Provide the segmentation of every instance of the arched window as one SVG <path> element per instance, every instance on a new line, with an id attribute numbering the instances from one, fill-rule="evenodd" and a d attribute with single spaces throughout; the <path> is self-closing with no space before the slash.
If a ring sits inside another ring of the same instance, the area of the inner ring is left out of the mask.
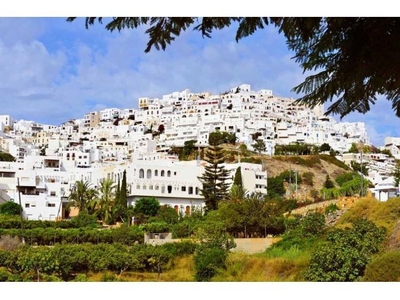
<path id="1" fill-rule="evenodd" d="M 174 209 L 178 215 L 179 212 L 179 207 L 180 206 L 176 205 L 175 204 Z"/>
<path id="2" fill-rule="evenodd" d="M 141 169 L 139 171 L 139 178 L 144 178 L 144 171 L 145 170 Z"/>
<path id="3" fill-rule="evenodd" d="M 190 206 L 186 206 L 186 211 L 185 212 L 188 217 L 190 214 L 190 210 L 191 210 Z"/>
<path id="4" fill-rule="evenodd" d="M 171 171 L 167 171 L 167 177 L 171 177 Z"/>
<path id="5" fill-rule="evenodd" d="M 158 176 L 158 170 L 155 170 L 154 173 L 155 176 Z"/>
<path id="6" fill-rule="evenodd" d="M 147 173 L 146 175 L 147 179 L 151 179 L 151 170 L 149 169 L 148 168 Z"/>
<path id="7" fill-rule="evenodd" d="M 161 177 L 164 177 L 165 175 L 165 171 L 163 169 L 161 172 Z"/>

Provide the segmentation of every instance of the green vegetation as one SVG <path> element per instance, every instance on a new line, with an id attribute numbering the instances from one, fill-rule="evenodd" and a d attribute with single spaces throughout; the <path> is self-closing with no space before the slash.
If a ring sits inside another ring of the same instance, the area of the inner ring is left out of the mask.
<path id="1" fill-rule="evenodd" d="M 231 144 L 235 145 L 236 143 L 237 138 L 235 133 L 230 133 L 225 131 L 221 131 L 215 131 L 210 133 L 208 143 L 209 141 L 209 145 L 213 146 L 217 146 L 223 144 Z"/>
<path id="2" fill-rule="evenodd" d="M 367 266 L 365 270 L 365 274 L 362 279 L 362 281 L 371 282 L 396 282 L 400 281 L 400 251 L 392 251 L 376 256 L 372 260 Z"/>
<path id="3" fill-rule="evenodd" d="M 13 162 L 15 161 L 15 158 L 9 153 L 0 151 L 0 161 Z"/>
<path id="4" fill-rule="evenodd" d="M 304 278 L 308 281 L 326 281 L 330 282 L 357 281 L 364 275 L 365 269 L 373 254 L 377 253 L 383 240 L 384 240 L 386 231 L 383 227 L 379 228 L 372 222 L 364 219 L 357 219 L 351 228 L 341 229 L 336 229 L 328 233 L 326 242 L 319 247 L 312 255 L 310 260 L 310 264 Z"/>
<path id="5" fill-rule="evenodd" d="M 22 210 L 22 207 L 18 204 L 12 201 L 7 201 L 7 202 L 0 204 L 0 215 L 7 215 L 11 216 L 20 215 Z"/>
<path id="6" fill-rule="evenodd" d="M 209 211 L 217 209 L 219 202 L 228 198 L 228 190 L 229 186 L 227 182 L 226 182 L 229 176 L 229 171 L 223 166 L 224 160 L 223 148 L 219 146 L 210 146 L 206 151 L 206 157 L 203 159 L 207 162 L 204 173 L 199 178 L 203 186 L 200 192 L 204 198 L 206 206 L 206 210 Z"/>

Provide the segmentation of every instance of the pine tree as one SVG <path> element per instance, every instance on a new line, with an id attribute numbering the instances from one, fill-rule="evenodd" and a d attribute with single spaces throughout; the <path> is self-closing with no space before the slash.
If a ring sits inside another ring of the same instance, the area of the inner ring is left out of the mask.
<path id="1" fill-rule="evenodd" d="M 222 165 L 224 162 L 224 157 L 223 148 L 216 145 L 212 145 L 206 150 L 206 154 L 204 160 L 208 163 L 205 167 L 203 175 L 198 177 L 204 187 L 200 190 L 201 194 L 205 199 L 206 211 L 216 210 L 218 207 L 218 203 L 222 200 L 227 199 L 228 195 L 229 184 L 226 182 L 230 175 L 228 170 Z"/>

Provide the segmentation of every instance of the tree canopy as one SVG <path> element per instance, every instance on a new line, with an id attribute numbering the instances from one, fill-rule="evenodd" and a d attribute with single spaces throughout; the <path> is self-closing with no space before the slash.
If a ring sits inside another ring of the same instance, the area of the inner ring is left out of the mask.
<path id="1" fill-rule="evenodd" d="M 141 26 L 147 27 L 146 33 L 149 37 L 145 53 L 150 52 L 153 46 L 158 50 L 163 50 L 183 32 L 190 28 L 201 33 L 203 37 L 211 38 L 211 32 L 237 25 L 236 42 L 269 25 L 275 26 L 281 34 L 285 36 L 288 48 L 295 53 L 293 59 L 298 63 L 304 72 L 316 72 L 307 77 L 302 83 L 293 88 L 294 93 L 303 94 L 296 102 L 311 107 L 326 103 L 333 102 L 327 109 L 326 114 L 337 114 L 342 118 L 351 112 L 367 113 L 380 95 L 385 95 L 391 103 L 396 116 L 400 117 L 400 72 L 398 67 L 400 44 L 400 18 L 392 17 L 201 17 L 115 17 L 106 22 L 105 29 L 110 31 L 128 29 L 135 29 Z M 85 21 L 86 29 L 98 22 L 103 24 L 103 18 L 87 17 Z M 69 17 L 66 21 L 73 22 L 76 17 Z"/>

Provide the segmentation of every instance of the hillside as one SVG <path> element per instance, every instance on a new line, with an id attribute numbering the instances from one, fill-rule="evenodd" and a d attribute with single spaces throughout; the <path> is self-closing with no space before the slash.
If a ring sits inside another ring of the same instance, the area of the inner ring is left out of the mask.
<path id="1" fill-rule="evenodd" d="M 237 146 L 225 144 L 223 146 L 226 153 L 228 162 L 237 162 L 239 158 L 238 152 L 240 155 L 240 160 L 244 162 L 263 163 L 269 178 L 277 176 L 285 170 L 290 170 L 297 171 L 299 176 L 301 176 L 306 172 L 311 172 L 313 175 L 313 185 L 311 186 L 303 183 L 299 187 L 298 192 L 301 194 L 308 193 L 313 189 L 319 191 L 323 186 L 328 174 L 333 181 L 338 175 L 350 171 L 349 167 L 344 164 L 344 163 L 329 155 L 315 155 L 293 156 L 276 156 L 260 155 L 250 151 L 240 151 Z M 296 181 L 293 177 L 293 183 Z"/>

